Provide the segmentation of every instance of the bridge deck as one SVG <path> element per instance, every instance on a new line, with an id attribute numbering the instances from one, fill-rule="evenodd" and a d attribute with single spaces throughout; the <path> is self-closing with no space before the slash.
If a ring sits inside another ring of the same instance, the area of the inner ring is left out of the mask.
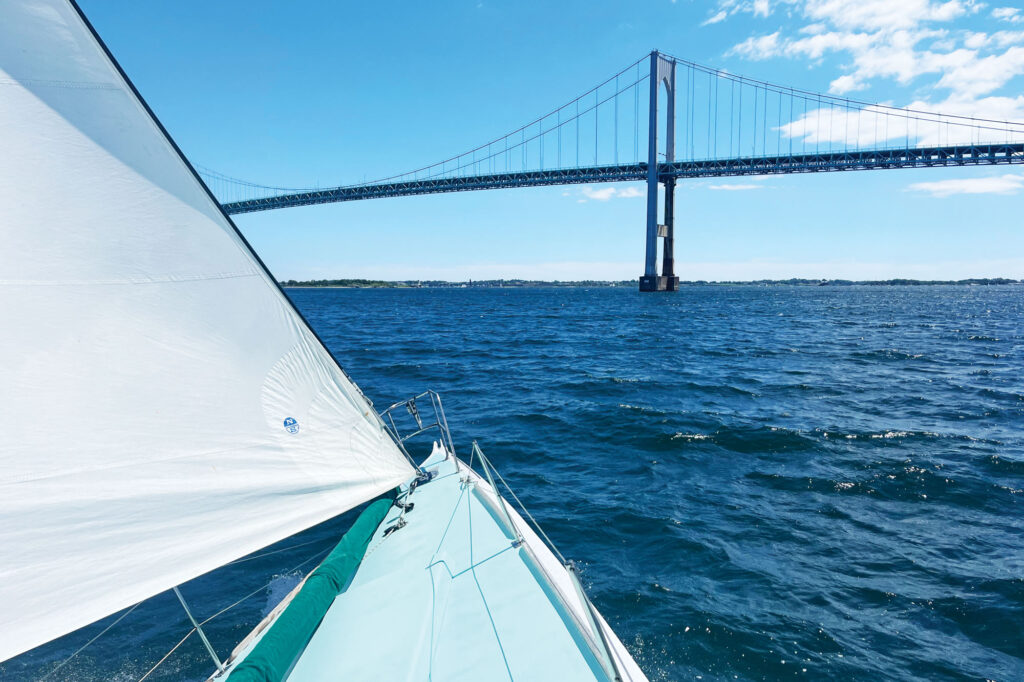
<path id="1" fill-rule="evenodd" d="M 751 157 L 697 161 L 678 161 L 659 165 L 659 177 L 692 178 L 824 172 L 899 168 L 944 167 L 1024 163 L 1024 143 L 936 147 L 913 147 L 860 151 L 824 152 L 811 154 Z M 418 179 L 351 186 L 266 197 L 223 204 L 226 213 L 237 214 L 300 206 L 379 198 L 494 189 L 646 180 L 647 163 L 631 163 L 619 165 L 513 172 L 456 177 Z"/>

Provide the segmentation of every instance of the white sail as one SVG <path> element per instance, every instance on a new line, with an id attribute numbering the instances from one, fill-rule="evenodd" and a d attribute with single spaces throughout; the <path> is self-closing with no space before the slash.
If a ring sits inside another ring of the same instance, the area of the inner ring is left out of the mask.
<path id="1" fill-rule="evenodd" d="M 340 513 L 394 486 L 413 472 L 369 406 L 298 315 L 145 107 L 74 6 L 65 0 L 4 0 L 0 5 L 0 451 L 0 660 L 6 659 Z"/>

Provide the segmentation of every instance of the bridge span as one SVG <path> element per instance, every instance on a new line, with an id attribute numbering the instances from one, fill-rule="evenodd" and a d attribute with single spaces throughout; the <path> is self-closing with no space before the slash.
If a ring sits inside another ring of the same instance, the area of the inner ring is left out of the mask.
<path id="1" fill-rule="evenodd" d="M 920 168 L 1010 164 L 1024 164 L 1024 143 L 1007 144 L 1001 144 L 825 153 L 779 157 L 751 157 L 735 159 L 662 163 L 657 167 L 660 182 L 668 179 L 762 175 L 907 168 Z M 432 178 L 345 186 L 249 199 L 222 204 L 230 215 L 302 206 L 371 199 L 481 190 L 647 180 L 647 162 L 612 166 L 526 171 L 446 178 Z"/>
<path id="2" fill-rule="evenodd" d="M 369 199 L 509 188 L 638 181 L 647 183 L 646 256 L 639 287 L 645 291 L 675 290 L 679 280 L 674 271 L 674 190 L 677 182 L 697 178 L 911 168 L 931 168 L 1024 163 L 1024 123 L 902 108 L 811 92 L 752 79 L 680 59 L 655 51 L 568 103 L 506 135 L 435 164 L 377 181 L 326 188 L 280 188 L 243 181 L 201 168 L 200 173 L 230 214 Z"/>

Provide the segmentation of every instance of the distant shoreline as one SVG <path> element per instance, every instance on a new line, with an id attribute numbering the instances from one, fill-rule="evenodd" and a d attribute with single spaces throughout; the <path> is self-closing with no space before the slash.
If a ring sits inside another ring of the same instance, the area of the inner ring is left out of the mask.
<path id="1" fill-rule="evenodd" d="M 476 288 L 637 288 L 637 280 L 602 281 L 598 280 L 564 281 L 522 280 L 517 279 L 499 280 L 472 280 L 457 282 L 434 280 L 411 280 L 395 281 L 356 279 L 337 279 L 333 280 L 281 281 L 280 285 L 287 288 L 406 289 L 437 288 L 449 289 Z M 724 286 L 932 286 L 938 285 L 969 286 L 1022 285 L 1024 281 L 1006 278 L 976 278 L 960 280 L 927 280 L 905 279 L 871 280 L 821 280 L 793 278 L 784 280 L 719 281 L 679 281 L 679 287 Z"/>

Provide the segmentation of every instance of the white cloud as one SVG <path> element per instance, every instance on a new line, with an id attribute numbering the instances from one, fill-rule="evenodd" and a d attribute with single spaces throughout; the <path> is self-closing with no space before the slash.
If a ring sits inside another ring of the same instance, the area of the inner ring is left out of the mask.
<path id="1" fill-rule="evenodd" d="M 1013 44 L 1024 43 L 1024 31 L 999 31 L 990 35 L 990 41 L 1001 48 Z"/>
<path id="2" fill-rule="evenodd" d="M 621 198 L 645 197 L 647 192 L 636 186 L 631 186 L 619 190 L 617 196 Z"/>
<path id="3" fill-rule="evenodd" d="M 989 194 L 1012 195 L 1017 193 L 1024 188 L 1024 174 L 1008 174 L 1007 175 L 977 178 L 960 178 L 929 182 L 912 183 L 907 189 L 911 191 L 928 193 L 935 197 L 944 197 L 962 194 Z"/>
<path id="4" fill-rule="evenodd" d="M 765 186 L 757 184 L 744 184 L 736 183 L 734 184 L 714 184 L 707 187 L 710 190 L 735 191 L 741 191 L 761 189 Z"/>
<path id="5" fill-rule="evenodd" d="M 580 189 L 580 193 L 585 197 L 577 200 L 578 203 L 584 203 L 588 200 L 600 201 L 604 202 L 616 198 L 633 198 L 646 196 L 646 189 L 633 185 L 622 187 L 609 185 L 598 188 L 585 186 Z M 568 196 L 564 192 L 562 196 Z"/>
<path id="6" fill-rule="evenodd" d="M 950 57 L 957 55 L 949 64 L 948 68 L 938 68 L 944 73 L 938 83 L 938 87 L 945 87 L 956 93 L 972 96 L 984 95 L 1001 87 L 1014 77 L 1024 73 L 1024 47 L 1016 46 L 1007 49 L 1004 53 L 979 58 L 976 54 L 965 50 L 948 53 Z"/>
<path id="7" fill-rule="evenodd" d="M 719 11 L 704 21 L 702 25 L 709 25 L 719 23 L 723 21 L 727 18 L 728 14 L 725 10 L 719 10 Z"/>
<path id="8" fill-rule="evenodd" d="M 788 14 L 803 17 L 807 22 L 791 36 L 782 31 L 751 36 L 733 46 L 726 54 L 758 60 L 782 57 L 818 60 L 830 54 L 849 55 L 842 74 L 831 81 L 830 90 L 841 95 L 866 88 L 872 79 L 889 78 L 906 85 L 923 76 L 935 76 L 931 88 L 975 99 L 990 95 L 1024 72 L 1024 35 L 1024 31 L 1001 31 L 987 32 L 959 29 L 953 22 L 979 12 L 985 4 L 968 0 L 779 0 L 769 7 L 739 0 L 719 0 L 716 17 L 724 12 L 727 16 L 741 12 L 757 16 L 767 16 L 784 5 Z M 1001 7 L 992 11 L 992 18 L 1005 22 L 1016 23 L 1024 21 L 1024 12 L 1012 7 Z"/>
<path id="9" fill-rule="evenodd" d="M 980 49 L 986 45 L 988 41 L 988 34 L 981 32 L 968 32 L 964 38 L 963 42 L 965 47 L 974 50 Z M 956 44 L 954 43 L 947 48 L 950 49 Z"/>
<path id="10" fill-rule="evenodd" d="M 817 108 L 798 115 L 793 120 L 771 130 L 780 132 L 782 137 L 807 145 L 845 144 L 866 149 L 889 145 L 894 141 L 912 146 L 942 146 L 956 144 L 1019 142 L 1024 141 L 1024 126 L 975 120 L 981 118 L 996 121 L 1024 121 L 1024 96 L 1012 97 L 993 96 L 976 99 L 953 96 L 940 101 L 916 100 L 903 109 L 879 105 L 862 108 L 838 106 Z M 911 112 L 937 112 L 947 115 L 940 118 Z"/>
<path id="11" fill-rule="evenodd" d="M 581 192 L 589 199 L 597 201 L 607 201 L 616 195 L 617 190 L 613 187 L 609 186 L 598 189 L 587 187 L 582 188 Z"/>
<path id="12" fill-rule="evenodd" d="M 952 0 L 945 2 L 934 2 L 929 0 L 809 0 L 805 3 L 804 12 L 812 20 L 827 21 L 840 28 L 852 30 L 879 30 L 910 29 L 924 22 L 947 22 L 971 12 L 968 3 Z"/>
<path id="13" fill-rule="evenodd" d="M 772 57 L 780 56 L 784 53 L 779 41 L 780 31 L 770 34 L 757 37 L 749 37 L 742 42 L 736 45 L 727 52 L 727 56 L 733 55 L 737 55 L 753 59 L 766 59 Z"/>
<path id="14" fill-rule="evenodd" d="M 858 79 L 854 76 L 847 74 L 837 78 L 830 83 L 829 91 L 839 94 L 844 94 L 865 88 L 866 84 Z"/>
<path id="15" fill-rule="evenodd" d="M 993 9 L 991 14 L 993 18 L 1012 23 L 1017 23 L 1024 22 L 1024 15 L 1019 8 L 1013 7 L 1000 7 Z"/>
<path id="16" fill-rule="evenodd" d="M 739 13 L 746 13 L 758 17 L 768 17 L 777 9 L 784 9 L 788 12 L 796 11 L 821 25 L 826 22 L 843 29 L 858 30 L 904 29 L 929 21 L 945 22 L 964 16 L 977 13 L 984 5 L 973 0 L 778 0 L 771 3 L 765 0 L 719 0 L 717 7 L 719 13 L 724 12 L 729 16 Z"/>

